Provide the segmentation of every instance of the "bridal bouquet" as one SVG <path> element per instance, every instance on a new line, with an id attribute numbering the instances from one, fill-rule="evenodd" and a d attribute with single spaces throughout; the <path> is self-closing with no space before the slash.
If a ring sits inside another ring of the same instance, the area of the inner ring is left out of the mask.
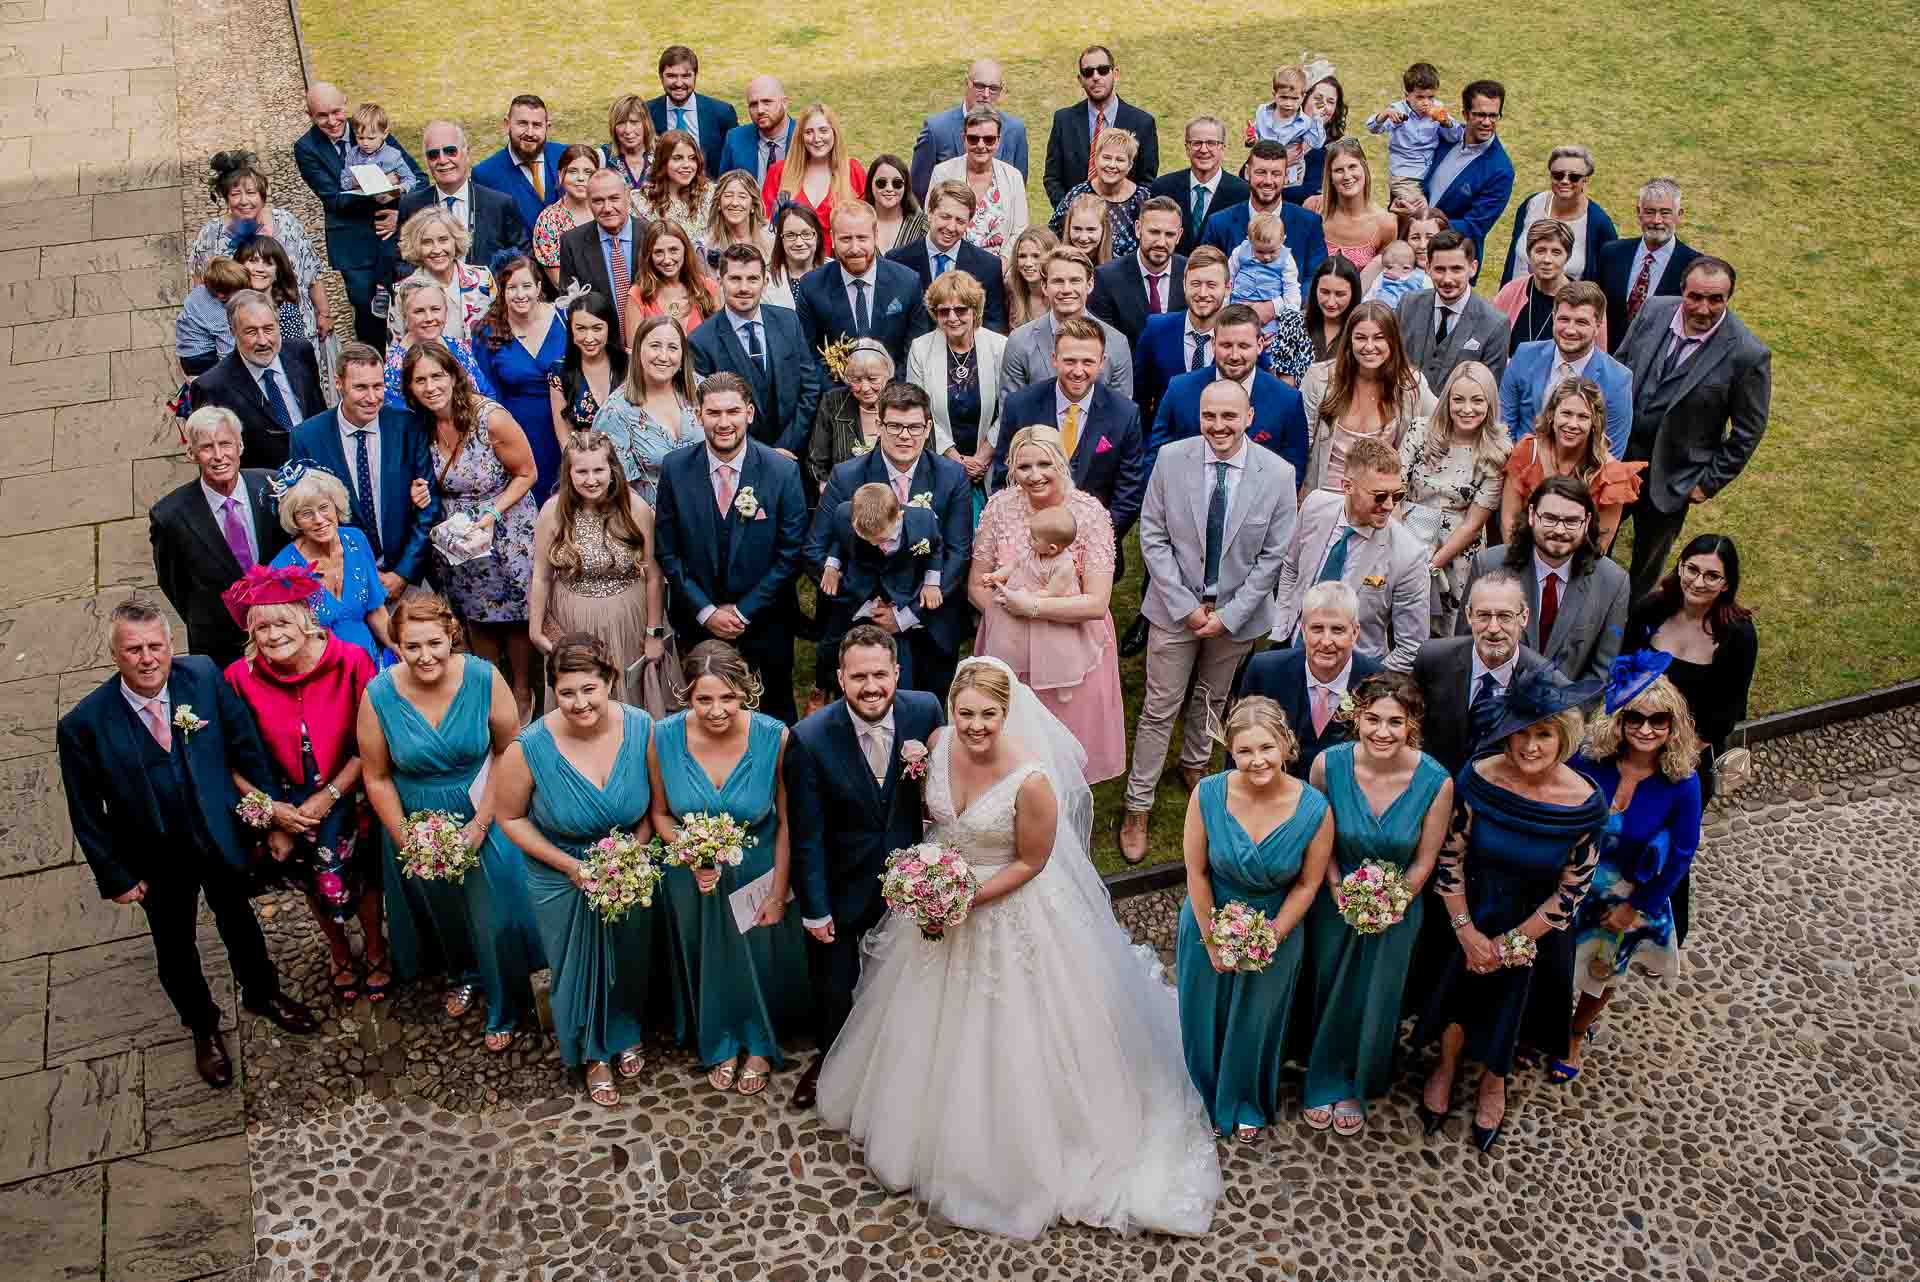
<path id="1" fill-rule="evenodd" d="M 442 881 L 458 885 L 479 861 L 478 852 L 469 846 L 464 835 L 464 825 L 448 812 L 440 810 L 422 810 L 408 815 L 403 828 L 404 839 L 398 853 L 402 867 L 406 874 L 417 879 Z"/>
<path id="2" fill-rule="evenodd" d="M 1212 915 L 1208 942 L 1218 950 L 1222 962 L 1239 972 L 1258 973 L 1270 963 L 1278 945 L 1278 938 L 1265 914 L 1252 909 L 1243 902 L 1234 901 L 1216 908 Z"/>
<path id="3" fill-rule="evenodd" d="M 956 847 L 924 843 L 894 851 L 888 856 L 882 880 L 882 896 L 890 909 L 913 919 L 925 940 L 941 940 L 946 929 L 963 921 L 971 908 L 979 884 L 973 872 Z"/>
<path id="4" fill-rule="evenodd" d="M 618 923 L 633 907 L 651 908 L 656 887 L 664 874 L 659 862 L 664 857 L 662 845 L 656 840 L 644 843 L 616 828 L 586 849 L 580 884 L 590 906 L 609 924 Z"/>
<path id="5" fill-rule="evenodd" d="M 714 869 L 724 866 L 737 867 L 743 862 L 745 849 L 757 842 L 734 817 L 725 813 L 694 812 L 679 820 L 678 835 L 666 847 L 663 860 L 666 864 L 691 870 Z"/>
<path id="6" fill-rule="evenodd" d="M 1368 861 L 1345 876 L 1339 884 L 1336 903 L 1348 925 L 1361 934 L 1378 934 L 1399 923 L 1415 897 L 1397 866 Z"/>

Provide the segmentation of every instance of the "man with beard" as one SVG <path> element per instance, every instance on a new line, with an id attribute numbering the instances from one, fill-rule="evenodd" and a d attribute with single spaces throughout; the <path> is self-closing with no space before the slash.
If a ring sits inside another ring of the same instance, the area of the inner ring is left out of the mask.
<path id="1" fill-rule="evenodd" d="M 1677 229 L 1682 219 L 1681 190 L 1672 178 L 1655 177 L 1643 185 L 1637 197 L 1636 212 L 1642 235 L 1636 238 L 1620 238 L 1598 248 L 1596 266 L 1590 277 L 1606 292 L 1609 353 L 1617 352 L 1635 315 L 1649 298 L 1678 296 L 1689 266 L 1700 252 L 1677 238 Z"/>
<path id="2" fill-rule="evenodd" d="M 818 355 L 845 338 L 871 338 L 885 346 L 897 370 L 903 370 L 916 316 L 925 316 L 920 279 L 912 268 L 878 257 L 876 212 L 870 204 L 856 200 L 836 207 L 831 218 L 835 257 L 800 279 L 794 286 L 795 309 L 811 351 Z M 820 357 L 823 373 L 828 368 Z"/>
<path id="3" fill-rule="evenodd" d="M 1326 256 L 1325 234 L 1320 216 L 1282 199 L 1288 165 L 1286 148 L 1279 143 L 1264 138 L 1255 143 L 1248 157 L 1246 177 L 1251 191 L 1247 200 L 1210 215 L 1200 240 L 1230 256 L 1246 238 L 1252 216 L 1267 212 L 1281 217 L 1287 248 L 1293 257 L 1303 289 L 1313 278 L 1313 272 Z M 1261 304 L 1263 324 L 1272 318 L 1272 303 Z"/>
<path id="4" fill-rule="evenodd" d="M 522 222 L 530 228 L 536 224 L 542 209 L 562 196 L 558 165 L 566 146 L 548 140 L 549 116 L 545 102 L 536 95 L 522 94 L 513 98 L 503 124 L 506 145 L 473 168 L 473 181 L 513 198 Z"/>
<path id="5" fill-rule="evenodd" d="M 1149 318 L 1136 343 L 1133 356 L 1135 401 L 1139 405 L 1143 423 L 1151 424 L 1156 417 L 1159 401 L 1171 380 L 1183 373 L 1204 369 L 1213 362 L 1211 347 L 1214 325 L 1229 291 L 1230 274 L 1225 254 L 1213 246 L 1200 246 L 1186 259 L 1183 274 L 1185 309 Z"/>
<path id="6" fill-rule="evenodd" d="M 1526 586 L 1521 577 L 1502 567 L 1475 581 L 1464 612 L 1472 635 L 1438 638 L 1425 643 L 1416 654 L 1412 673 L 1425 699 L 1427 713 L 1422 723 L 1422 749 L 1454 776 L 1468 761 L 1476 744 L 1492 726 L 1497 707 L 1511 685 L 1547 663 L 1541 655 L 1521 642 L 1529 619 Z"/>
<path id="7" fill-rule="evenodd" d="M 747 93 L 748 123 L 735 126 L 725 135 L 717 171 L 722 174 L 735 169 L 743 169 L 755 175 L 757 185 L 762 184 L 771 165 L 783 159 L 791 143 L 795 124 L 788 111 L 789 99 L 780 81 L 772 76 L 759 76 L 749 83 Z"/>
<path id="8" fill-rule="evenodd" d="M 1087 310 L 1122 333 L 1130 347 L 1137 342 L 1151 317 L 1185 309 L 1184 281 L 1185 257 L 1174 251 L 1180 240 L 1181 216 L 1177 203 L 1171 197 L 1155 197 L 1147 202 L 1136 219 L 1135 228 L 1139 243 L 1136 252 L 1098 267 Z"/>
<path id="9" fill-rule="evenodd" d="M 1301 395 L 1277 377 L 1258 368 L 1260 349 L 1260 321 L 1250 305 L 1233 303 L 1220 311 L 1213 330 L 1213 365 L 1172 379 L 1162 399 L 1149 437 L 1148 471 L 1164 446 L 1203 434 L 1200 406 L 1204 389 L 1215 381 L 1237 382 L 1248 395 L 1253 415 L 1247 438 L 1288 461 L 1296 478 L 1304 474 L 1308 455 L 1307 427 Z"/>

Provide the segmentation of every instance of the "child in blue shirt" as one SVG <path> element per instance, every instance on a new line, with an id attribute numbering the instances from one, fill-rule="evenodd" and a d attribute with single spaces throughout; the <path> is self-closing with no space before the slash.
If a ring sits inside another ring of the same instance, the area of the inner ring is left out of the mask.
<path id="1" fill-rule="evenodd" d="M 1297 185 L 1304 177 L 1304 158 L 1307 151 L 1324 146 L 1326 142 L 1324 127 L 1316 117 L 1307 115 L 1301 110 L 1307 87 L 1305 73 L 1299 65 L 1276 67 L 1272 81 L 1273 100 L 1257 110 L 1248 125 L 1246 143 L 1250 147 L 1260 139 L 1275 141 L 1288 148 L 1287 185 Z"/>
<path id="2" fill-rule="evenodd" d="M 901 506 L 891 486 L 876 482 L 862 485 L 832 513 L 829 526 L 829 555 L 824 559 L 819 582 L 822 608 L 821 652 L 837 651 L 838 641 L 857 622 L 871 618 L 882 605 L 891 607 L 901 631 L 941 608 L 943 601 L 940 566 L 943 547 L 939 518 L 930 508 Z M 909 658 L 904 646 L 899 656 L 902 685 L 910 681 Z"/>
<path id="3" fill-rule="evenodd" d="M 1393 308 L 1406 295 L 1431 288 L 1431 279 L 1417 265 L 1415 252 L 1411 244 L 1403 240 L 1395 240 L 1381 252 L 1382 272 L 1367 291 L 1364 301 L 1379 301 Z"/>
<path id="4" fill-rule="evenodd" d="M 1404 99 L 1391 104 L 1366 122 L 1369 133 L 1388 135 L 1390 208 L 1396 211 L 1416 212 L 1425 207 L 1424 179 L 1431 167 L 1440 142 L 1457 143 L 1464 137 L 1464 127 L 1452 120 L 1445 106 L 1438 102 L 1439 79 L 1437 70 L 1430 63 L 1416 62 L 1403 73 Z"/>
<path id="5" fill-rule="evenodd" d="M 1298 312 L 1301 298 L 1297 267 L 1286 247 L 1284 223 L 1280 217 L 1270 212 L 1254 215 L 1249 224 L 1247 238 L 1228 259 L 1231 281 L 1229 303 L 1269 302 L 1276 305 L 1276 317 L 1262 325 L 1263 347 L 1270 346 L 1280 335 L 1279 303 Z"/>

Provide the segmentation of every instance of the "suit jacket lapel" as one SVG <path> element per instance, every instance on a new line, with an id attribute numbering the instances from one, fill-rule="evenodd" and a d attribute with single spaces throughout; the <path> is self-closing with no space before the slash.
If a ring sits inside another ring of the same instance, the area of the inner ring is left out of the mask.
<path id="1" fill-rule="evenodd" d="M 227 542 L 224 533 L 214 519 L 211 510 L 204 501 L 204 495 L 196 493 L 185 505 L 184 521 L 188 529 L 205 544 L 218 563 L 231 568 L 232 578 L 239 578 L 242 572 L 237 560 Z M 254 520 L 255 512 L 250 493 L 248 519 Z M 256 542 L 260 538 L 256 521 Z"/>
<path id="2" fill-rule="evenodd" d="M 864 786 L 866 792 L 876 804 L 881 804 L 884 800 L 880 786 L 875 782 L 861 746 L 859 734 L 854 723 L 854 715 L 843 699 L 834 729 L 836 737 L 841 741 L 841 747 Z M 898 719 L 896 715 L 896 740 L 898 737 Z"/>
<path id="3" fill-rule="evenodd" d="M 1070 464 L 1070 470 L 1077 485 L 1088 475 L 1095 459 L 1101 424 L 1105 416 L 1100 413 L 1100 398 L 1102 387 L 1096 374 L 1096 381 L 1089 393 L 1084 414 L 1081 421 L 1073 459 Z"/>
<path id="4" fill-rule="evenodd" d="M 1557 641 L 1573 626 L 1591 589 L 1592 574 L 1571 575 L 1558 605 L 1553 632 L 1542 652 L 1550 656 L 1555 653 Z"/>
<path id="5" fill-rule="evenodd" d="M 1170 476 L 1169 481 L 1187 481 L 1191 484 L 1190 497 L 1195 529 L 1199 534 L 1198 548 L 1202 561 L 1202 570 L 1204 574 L 1204 554 L 1207 520 L 1215 474 L 1213 465 L 1215 461 L 1209 448 L 1198 456 L 1205 464 L 1198 470 L 1198 477 L 1193 477 L 1191 473 L 1185 478 Z M 1176 462 L 1185 454 L 1181 451 L 1167 456 L 1171 462 Z"/>
<path id="6" fill-rule="evenodd" d="M 756 464 L 756 454 L 750 440 L 739 457 L 739 474 L 735 490 L 736 501 L 740 491 L 756 486 L 759 470 Z M 746 528 L 753 519 L 739 512 L 736 507 L 733 518 L 730 524 L 725 561 L 729 567 L 734 554 Z M 761 503 L 765 502 L 755 487 L 755 500 Z M 755 518 L 761 509 L 756 508 Z"/>
<path id="7" fill-rule="evenodd" d="M 1269 478 L 1262 474 L 1267 466 L 1266 449 L 1249 443 L 1240 477 L 1229 505 L 1222 541 L 1222 553 L 1224 562 L 1226 548 L 1231 544 L 1245 520 L 1255 495 L 1263 495 L 1271 488 Z M 1201 528 L 1204 536 L 1204 523 Z"/>
<path id="8" fill-rule="evenodd" d="M 1662 382 L 1673 384 L 1668 394 L 1671 402 L 1676 403 L 1685 397 L 1706 375 L 1729 357 L 1734 343 L 1734 337 L 1730 327 L 1732 318 L 1728 317 L 1698 351 L 1677 370 L 1673 378 Z M 1670 345 L 1670 336 L 1661 346 L 1659 360 L 1664 364 L 1666 347 Z"/>

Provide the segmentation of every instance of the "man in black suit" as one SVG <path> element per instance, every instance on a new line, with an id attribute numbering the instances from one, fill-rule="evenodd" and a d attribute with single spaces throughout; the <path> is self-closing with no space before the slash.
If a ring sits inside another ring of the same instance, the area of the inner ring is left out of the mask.
<path id="1" fill-rule="evenodd" d="M 559 282 L 562 290 L 580 282 L 614 300 L 621 330 L 609 339 L 625 349 L 627 295 L 642 238 L 642 226 L 632 213 L 629 186 L 619 171 L 610 167 L 597 170 L 588 182 L 588 203 L 593 219 L 562 234 L 559 247 Z"/>
<path id="2" fill-rule="evenodd" d="M 1187 124 L 1183 141 L 1190 168 L 1161 175 L 1153 180 L 1148 190 L 1151 197 L 1167 196 L 1178 203 L 1182 216 L 1182 234 L 1176 253 L 1189 256 L 1201 242 L 1207 216 L 1216 211 L 1247 202 L 1250 187 L 1243 179 L 1224 170 L 1226 127 L 1218 117 L 1201 114 Z"/>
<path id="3" fill-rule="evenodd" d="M 1609 354 L 1617 353 L 1635 316 L 1648 298 L 1677 296 L 1688 268 L 1700 252 L 1678 239 L 1677 230 L 1682 218 L 1681 190 L 1674 179 L 1656 177 L 1642 186 L 1635 207 L 1641 232 L 1638 238 L 1621 238 L 1588 250 L 1596 257 L 1587 277 L 1600 285 L 1606 294 Z"/>
<path id="4" fill-rule="evenodd" d="M 801 278 L 794 287 L 795 307 L 810 351 L 818 355 L 825 346 L 845 338 L 870 337 L 884 345 L 898 370 L 903 370 L 916 319 L 925 315 L 920 279 L 911 268 L 878 257 L 875 211 L 865 201 L 837 203 L 831 219 L 835 258 Z"/>
<path id="5" fill-rule="evenodd" d="M 305 340 L 282 337 L 275 303 L 264 293 L 243 289 L 228 300 L 226 311 L 236 348 L 192 384 L 195 404 L 221 406 L 233 412 L 240 422 L 245 456 L 272 471 L 287 463 L 293 426 L 325 408 L 314 351 Z"/>
<path id="6" fill-rule="evenodd" d="M 664 93 L 646 102 L 656 135 L 671 130 L 681 130 L 695 137 L 700 147 L 709 178 L 719 178 L 721 153 L 727 133 L 738 125 L 737 112 L 732 104 L 696 92 L 699 64 L 698 54 L 687 46 L 675 44 L 663 50 L 659 58 L 658 73 Z"/>
<path id="7" fill-rule="evenodd" d="M 1422 723 L 1422 748 L 1454 776 L 1471 758 L 1475 746 L 1496 721 L 1502 699 L 1512 683 L 1549 664 L 1545 657 L 1522 643 L 1529 616 L 1526 584 L 1513 572 L 1502 568 L 1475 581 L 1464 611 L 1471 635 L 1436 638 L 1420 645 L 1411 671 L 1425 698 L 1426 713 Z"/>
<path id="8" fill-rule="evenodd" d="M 268 492 L 271 472 L 242 468 L 242 428 L 237 416 L 226 408 L 209 405 L 196 410 L 187 421 L 188 452 L 200 475 L 162 497 L 149 511 L 150 537 L 159 588 L 186 624 L 190 651 L 207 657 L 222 671 L 243 653 L 246 639 L 219 596 L 252 566 L 268 564 L 289 541 Z"/>
<path id="9" fill-rule="evenodd" d="M 244 877 L 250 844 L 234 811 L 240 799 L 233 777 L 268 780 L 273 773 L 251 713 L 206 657 L 173 655 L 170 624 L 154 605 L 134 598 L 114 607 L 109 624 L 110 649 L 117 671 L 58 721 L 57 746 L 72 830 L 104 897 L 124 906 L 139 904 L 146 913 L 162 987 L 194 1039 L 196 1067 L 208 1085 L 221 1089 L 232 1082 L 232 1064 L 220 1030 L 222 1013 L 209 990 L 195 940 L 202 892 L 228 954 L 244 1007 L 294 1034 L 311 1034 L 317 1026 L 309 1010 L 284 995 L 247 895 Z"/>
<path id="10" fill-rule="evenodd" d="M 1132 349 L 1152 316 L 1181 311 L 1187 306 L 1184 291 L 1185 257 L 1174 251 L 1181 237 L 1181 212 L 1171 196 L 1150 198 L 1139 214 L 1135 223 L 1139 244 L 1136 252 L 1098 267 L 1087 310 L 1122 333 Z"/>
<path id="11" fill-rule="evenodd" d="M 1002 264 L 998 256 L 963 239 L 977 208 L 977 196 L 965 182 L 949 180 L 932 186 L 927 197 L 928 234 L 895 249 L 886 258 L 914 271 L 919 279 L 921 297 L 937 276 L 956 269 L 969 273 L 983 286 L 986 296 L 982 325 L 991 331 L 1004 335 L 1007 330 Z M 934 320 L 925 305 L 914 309 L 915 320 L 909 328 L 909 341 L 933 330 Z"/>
<path id="12" fill-rule="evenodd" d="M 761 302 L 766 278 L 765 262 L 756 246 L 735 243 L 723 251 L 720 286 L 725 308 L 701 324 L 688 339 L 696 372 L 702 379 L 720 370 L 740 375 L 752 389 L 755 411 L 750 430 L 752 437 L 797 461 L 805 450 L 825 381 L 793 310 Z"/>
<path id="13" fill-rule="evenodd" d="M 1047 148 L 1043 188 L 1055 207 L 1070 187 L 1090 180 L 1093 143 L 1099 131 L 1109 127 L 1121 127 L 1133 133 L 1140 143 L 1129 175 L 1137 184 L 1150 185 L 1158 173 L 1157 127 L 1153 115 L 1121 100 L 1115 92 L 1118 76 L 1113 53 L 1103 45 L 1090 45 L 1078 58 L 1078 74 L 1085 101 L 1054 112 Z"/>
<path id="14" fill-rule="evenodd" d="M 463 128 L 448 121 L 434 121 L 427 125 L 422 139 L 430 183 L 420 185 L 402 196 L 398 209 L 401 224 L 428 206 L 438 204 L 463 222 L 471 240 L 464 261 L 486 268 L 496 252 L 506 248 L 529 249 L 532 235 L 511 197 L 470 181 L 471 161 Z"/>
<path id="15" fill-rule="evenodd" d="M 364 341 L 384 340 L 385 326 L 371 311 L 374 295 L 388 269 L 381 264 L 383 245 L 391 255 L 399 220 L 398 206 L 358 192 L 342 190 L 342 176 L 349 159 L 357 159 L 345 95 L 332 84 L 317 81 L 309 87 L 306 100 L 311 129 L 294 143 L 293 154 L 298 170 L 324 209 L 327 261 L 340 273 L 355 315 L 355 333 Z M 394 144 L 418 180 L 423 176 L 416 162 L 396 140 Z"/>

